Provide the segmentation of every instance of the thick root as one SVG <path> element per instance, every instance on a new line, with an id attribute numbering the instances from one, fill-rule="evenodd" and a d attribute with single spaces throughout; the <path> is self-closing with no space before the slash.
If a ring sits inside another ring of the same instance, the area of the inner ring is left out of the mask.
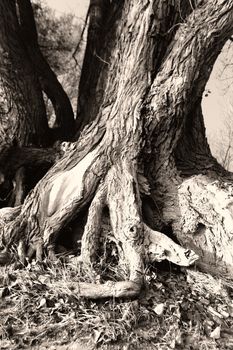
<path id="1" fill-rule="evenodd" d="M 89 208 L 87 221 L 82 239 L 82 246 L 81 255 L 78 260 L 83 262 L 83 268 L 92 268 L 92 264 L 95 260 L 97 251 L 101 227 L 101 223 L 103 208 L 107 203 L 110 215 L 110 220 L 114 236 L 117 243 L 120 265 L 123 265 L 126 272 L 126 280 L 121 282 L 108 282 L 103 284 L 85 283 L 78 284 L 77 293 L 81 296 L 93 299 L 111 297 L 135 297 L 139 294 L 143 284 L 144 274 L 144 263 L 149 262 L 160 261 L 166 259 L 176 264 L 183 266 L 188 266 L 194 263 L 198 257 L 194 252 L 181 247 L 162 233 L 152 230 L 141 221 L 141 205 L 136 173 L 136 167 L 132 164 L 121 162 L 116 166 L 112 166 L 105 179 L 99 186 Z M 55 256 L 54 252 L 55 244 L 56 224 L 51 225 L 51 219 L 58 215 L 57 210 L 54 212 L 50 210 L 51 217 L 47 214 L 48 219 L 46 222 L 43 240 L 40 234 L 40 223 L 36 217 L 32 216 L 28 225 L 30 232 L 29 247 L 27 250 L 24 239 L 20 240 L 18 247 L 18 255 L 22 263 L 25 263 L 26 256 L 30 259 L 35 256 L 39 263 L 43 258 L 45 248 L 49 259 L 54 260 Z M 80 189 L 76 194 L 78 201 L 83 198 Z M 7 253 L 3 252 L 1 259 L 4 261 L 7 257 Z M 69 199 L 70 194 L 65 197 L 65 203 Z M 13 213 L 6 211 L 10 218 Z M 62 191 L 62 199 L 64 196 L 64 191 Z M 83 189 L 87 189 L 84 185 Z"/>
<path id="2" fill-rule="evenodd" d="M 87 298 L 124 297 L 134 297 L 139 294 L 143 283 L 144 257 L 143 246 L 143 227 L 140 216 L 140 200 L 139 191 L 137 191 L 136 174 L 132 170 L 133 166 L 129 167 L 125 162 L 111 168 L 105 180 L 105 185 L 102 186 L 91 204 L 83 238 L 82 239 L 82 253 L 79 262 L 84 256 L 84 266 L 86 262 L 91 266 L 92 258 L 96 252 L 98 246 L 95 242 L 101 225 L 101 219 L 103 206 L 107 203 L 109 209 L 111 226 L 113 230 L 113 235 L 118 243 L 118 248 L 122 248 L 118 252 L 121 263 L 125 266 L 128 273 L 129 281 L 115 282 L 108 282 L 104 284 L 80 283 L 79 285 L 78 294 Z"/>
<path id="3" fill-rule="evenodd" d="M 78 287 L 76 290 L 78 295 L 86 298 L 93 299 L 107 298 L 111 297 L 116 298 L 126 298 L 124 297 L 130 298 L 138 296 L 141 290 L 141 285 L 131 281 L 113 282 L 108 282 L 104 284 L 83 283 L 79 283 Z"/>
<path id="4" fill-rule="evenodd" d="M 108 174 L 106 181 L 108 189 L 107 202 L 109 209 L 111 226 L 112 226 L 114 236 L 120 244 L 122 248 L 119 254 L 121 263 L 128 269 L 129 280 L 137 284 L 142 285 L 143 281 L 144 265 L 144 248 L 143 244 L 144 236 L 143 226 L 141 220 L 140 207 L 141 209 L 140 195 L 137 180 L 137 168 L 133 162 L 123 161 L 112 167 Z"/>

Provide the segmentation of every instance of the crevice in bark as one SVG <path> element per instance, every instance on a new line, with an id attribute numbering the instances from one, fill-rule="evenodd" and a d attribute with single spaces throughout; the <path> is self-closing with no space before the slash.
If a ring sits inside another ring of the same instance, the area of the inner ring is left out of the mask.
<path id="1" fill-rule="evenodd" d="M 170 0 L 165 2 L 159 0 L 154 2 L 153 10 L 155 18 L 153 22 L 152 39 L 152 55 L 150 71 L 151 69 L 151 76 L 152 82 L 160 69 L 161 65 L 166 58 L 170 51 L 170 47 L 173 39 L 180 25 L 182 25 L 186 20 L 188 16 L 192 11 L 193 9 L 190 2 L 183 0 L 176 2 Z"/>

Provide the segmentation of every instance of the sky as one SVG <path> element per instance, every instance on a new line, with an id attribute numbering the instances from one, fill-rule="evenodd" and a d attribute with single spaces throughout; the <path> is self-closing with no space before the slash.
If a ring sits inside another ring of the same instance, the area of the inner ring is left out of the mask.
<path id="1" fill-rule="evenodd" d="M 221 72 L 223 65 L 223 54 L 217 60 L 212 73 L 209 81 L 207 84 L 206 89 L 210 89 L 211 93 L 210 92 L 206 98 L 204 95 L 203 100 L 202 107 L 207 131 L 207 135 L 213 135 L 217 134 L 219 129 L 224 128 L 224 121 L 227 116 L 227 112 L 230 108 L 230 102 L 232 94 L 232 89 L 227 89 L 227 81 L 226 76 L 227 72 L 226 71 L 224 77 L 221 77 Z M 62 13 L 69 12 L 74 13 L 78 17 L 85 18 L 85 17 L 89 3 L 89 0 L 45 0 L 46 3 L 56 11 L 58 15 Z"/>
<path id="2" fill-rule="evenodd" d="M 85 13 L 86 14 L 89 2 L 89 0 L 45 0 L 46 3 L 52 8 L 56 10 L 58 14 L 60 13 L 69 12 L 74 13 L 77 17 L 81 17 L 81 18 L 85 17 Z"/>
<path id="3" fill-rule="evenodd" d="M 222 51 L 217 60 L 212 71 L 210 78 L 206 86 L 206 92 L 209 88 L 210 92 L 207 97 L 203 96 L 202 107 L 206 127 L 207 131 L 207 135 L 213 134 L 211 135 L 217 134 L 220 129 L 224 128 L 224 121 L 229 118 L 232 111 L 233 81 L 233 71 L 230 65 L 227 70 L 223 68 L 226 66 L 226 62 L 230 62 L 227 59 L 226 51 L 228 51 L 226 46 Z M 231 45 L 231 49 L 229 50 L 229 54 L 233 54 L 233 45 Z M 233 121 L 233 116 L 231 118 Z"/>

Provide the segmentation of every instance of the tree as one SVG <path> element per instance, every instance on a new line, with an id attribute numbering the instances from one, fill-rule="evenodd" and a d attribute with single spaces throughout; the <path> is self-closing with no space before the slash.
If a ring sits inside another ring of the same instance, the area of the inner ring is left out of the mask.
<path id="1" fill-rule="evenodd" d="M 98 285 L 80 284 L 80 294 L 89 297 L 112 296 L 133 296 L 139 294 L 143 281 L 143 271 L 145 263 L 167 259 L 177 264 L 188 266 L 198 259 L 196 253 L 200 256 L 199 266 L 207 270 L 232 276 L 233 257 L 232 252 L 232 175 L 219 165 L 212 156 L 207 142 L 201 108 L 201 98 L 214 63 L 226 40 L 233 34 L 233 3 L 223 0 L 179 1 L 122 1 L 92 0 L 90 4 L 87 44 L 80 82 L 76 132 L 80 136 L 75 142 L 67 144 L 63 155 L 29 194 L 22 205 L 15 208 L 1 209 L 2 229 L 2 244 L 5 248 L 1 254 L 1 262 L 7 262 L 12 245 L 17 244 L 19 257 L 24 261 L 26 255 L 36 251 L 37 259 L 41 260 L 44 248 L 53 257 L 60 231 L 70 221 L 84 211 L 87 217 L 82 238 L 81 259 L 85 266 L 92 269 L 96 261 L 101 232 L 102 217 L 108 214 L 118 253 L 118 263 L 126 272 L 126 281 Z M 165 234 L 170 229 L 177 238 L 178 242 L 194 250 L 184 249 Z"/>
<path id="2" fill-rule="evenodd" d="M 75 61 L 71 58 L 73 54 L 75 46 L 81 35 L 81 27 L 80 20 L 76 18 L 73 14 L 63 14 L 59 16 L 55 15 L 54 11 L 43 2 L 37 0 L 32 3 L 38 36 L 38 43 L 43 55 L 58 78 L 58 79 L 69 97 L 73 107 L 76 106 L 77 98 L 78 83 L 80 74 L 80 67 L 77 68 Z M 83 54 L 83 45 L 80 45 L 80 50 L 77 50 L 77 61 L 81 62 Z"/>
<path id="3" fill-rule="evenodd" d="M 68 97 L 43 55 L 39 45 L 37 31 L 33 15 L 32 7 L 30 1 L 21 1 L 17 3 L 13 1 L 8 2 L 2 2 L 0 10 L 3 13 L 1 25 L 0 36 L 2 57 L 4 64 L 4 68 L 1 72 L 1 89 L 5 94 L 5 103 L 8 113 L 2 113 L 2 122 L 5 126 L 4 130 L 8 129 L 6 138 L 4 131 L 2 137 L 5 141 L 1 143 L 1 170 L 8 182 L 7 186 L 5 181 L 3 193 L 6 187 L 9 193 L 12 191 L 9 202 L 10 205 L 16 205 L 21 204 L 25 194 L 25 183 L 31 176 L 25 168 L 25 162 L 30 163 L 32 168 L 35 161 L 35 148 L 31 159 L 28 152 L 26 158 L 24 154 L 19 152 L 16 146 L 25 146 L 29 145 L 38 146 L 50 146 L 57 138 L 66 139 L 71 137 L 74 130 L 74 120 L 72 107 Z M 55 124 L 56 128 L 50 129 L 48 125 L 48 118 L 42 92 L 46 94 L 52 103 L 56 115 Z M 42 171 L 37 167 L 33 169 L 37 174 Z M 43 168 L 42 173 L 47 169 L 47 159 Z M 23 165 L 18 167 L 15 174 L 15 163 Z M 10 184 L 12 180 L 16 184 L 13 188 Z M 4 163 L 6 158 L 9 160 L 8 164 Z M 66 116 L 65 123 L 63 119 L 64 114 Z M 37 156 L 45 154 L 39 152 Z M 40 166 L 43 162 L 40 159 Z M 30 185 L 26 185 L 30 190 Z"/>

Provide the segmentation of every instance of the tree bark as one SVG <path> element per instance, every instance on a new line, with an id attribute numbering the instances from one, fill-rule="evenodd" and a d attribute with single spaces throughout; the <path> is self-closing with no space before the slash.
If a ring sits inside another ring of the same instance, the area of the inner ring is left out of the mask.
<path id="1" fill-rule="evenodd" d="M 228 199 L 231 192 L 231 175 L 219 166 L 211 154 L 206 140 L 200 105 L 200 99 L 216 58 L 226 40 L 233 33 L 233 5 L 229 1 L 215 0 L 205 0 L 194 3 L 180 2 L 181 6 L 171 1 L 140 1 L 105 2 L 100 3 L 110 7 L 106 14 L 114 16 L 108 20 L 115 24 L 110 31 L 112 37 L 105 55 L 100 56 L 102 61 L 108 62 L 93 79 L 94 91 L 86 100 L 88 105 L 82 112 L 81 122 L 86 123 L 87 110 L 91 111 L 92 122 L 83 129 L 78 142 L 71 144 L 63 156 L 48 172 L 28 196 L 22 206 L 17 209 L 0 211 L 0 218 L 4 224 L 2 243 L 5 247 L 0 257 L 1 262 L 7 261 L 12 243 L 29 246 L 35 250 L 38 259 L 42 259 L 42 245 L 53 258 L 56 242 L 61 228 L 82 210 L 88 207 L 87 220 L 83 234 L 80 260 L 90 269 L 94 267 L 101 231 L 101 225 L 104 209 L 108 208 L 112 232 L 118 248 L 119 264 L 125 272 L 126 280 L 98 286 L 80 284 L 78 288 L 80 295 L 93 298 L 111 296 L 134 296 L 139 293 L 143 282 L 144 263 L 166 259 L 183 266 L 195 263 L 199 252 L 202 265 L 212 264 L 220 274 L 224 269 L 232 278 L 232 270 L 231 203 Z M 171 227 L 178 240 L 194 250 L 185 249 L 161 232 L 167 227 Z M 109 37 L 106 25 L 103 40 L 99 43 L 103 53 Z M 86 72 L 91 63 L 91 51 L 87 51 Z M 221 176 L 225 184 L 221 189 L 221 181 L 214 185 L 213 180 Z M 80 93 L 85 96 L 90 79 L 86 86 L 80 86 Z M 21 260 L 28 253 L 20 249 Z M 198 145 L 192 145 L 191 141 L 200 142 L 201 152 Z M 226 241 L 220 245 L 221 236 Z M 191 143 L 190 158 L 188 152 Z M 208 160 L 208 171 L 205 165 Z"/>
<path id="2" fill-rule="evenodd" d="M 89 123 L 94 120 L 100 111 L 101 106 L 110 105 L 115 98 L 114 94 L 114 90 L 111 86 L 111 82 L 108 82 L 108 78 L 111 74 L 112 65 L 111 61 L 115 54 L 117 59 L 121 54 L 121 47 L 118 46 L 120 34 L 118 20 L 122 20 L 124 13 L 124 1 L 121 0 L 117 2 L 105 0 L 92 0 L 90 4 L 89 26 L 88 31 L 87 42 L 84 59 L 79 86 L 79 91 L 77 109 L 77 117 L 76 121 L 78 133 Z M 179 3 L 170 0 L 166 3 L 159 0 L 155 0 L 152 5 L 151 16 L 147 21 L 151 26 L 147 44 L 149 53 L 147 61 L 147 76 L 145 78 L 153 79 L 159 69 L 161 63 L 178 27 L 180 20 L 185 20 L 186 16 L 190 13 L 192 9 L 188 3 L 184 0 L 179 1 Z M 129 40 L 134 26 L 125 25 L 124 31 L 128 32 Z M 110 88 L 112 92 L 107 94 L 108 98 L 106 98 L 105 89 Z M 139 7 L 143 8 L 140 3 Z M 114 49 L 118 47 L 118 50 Z"/>
<path id="3" fill-rule="evenodd" d="M 9 198 L 9 205 L 19 205 L 19 199 L 24 200 L 22 188 L 30 189 L 30 185 L 25 182 L 32 182 L 28 175 L 27 169 L 18 170 L 23 166 L 28 166 L 29 161 L 31 161 L 31 167 L 41 162 L 46 171 L 55 160 L 54 150 L 50 150 L 50 155 L 44 150 L 35 149 L 38 146 L 47 146 L 52 144 L 56 138 L 69 139 L 74 133 L 74 119 L 70 101 L 59 83 L 56 77 L 43 57 L 40 51 L 37 40 L 37 33 L 30 1 L 24 0 L 16 4 L 15 0 L 1 2 L 0 9 L 1 16 L 0 31 L 0 49 L 2 61 L 1 68 L 1 88 L 5 95 L 5 101 L 9 106 L 2 115 L 1 141 L 1 154 L 0 158 L 1 172 L 6 180 L 12 182 L 9 185 L 9 190 L 14 192 Z M 57 123 L 56 134 L 49 129 L 48 124 L 41 86 L 41 79 L 46 83 L 49 88 L 50 97 L 54 103 L 55 109 L 57 113 Z M 25 149 L 18 146 L 33 145 L 34 149 Z M 37 178 L 37 182 L 39 177 L 32 175 L 30 177 Z M 46 157 L 42 160 L 42 155 Z"/>
<path id="4" fill-rule="evenodd" d="M 10 100 L 15 114 L 14 119 L 16 119 L 15 129 L 12 129 L 19 144 L 33 143 L 39 145 L 48 143 L 48 126 L 45 107 L 39 81 L 34 71 L 31 61 L 27 54 L 20 32 L 20 28 L 17 17 L 16 10 L 16 5 L 14 0 L 3 0 L 0 5 L 0 49 L 2 62 L 0 71 L 2 83 L 6 92 L 8 100 Z"/>
<path id="5" fill-rule="evenodd" d="M 15 142 L 20 146 L 31 144 L 38 146 L 46 145 L 49 140 L 49 131 L 45 107 L 42 93 L 39 81 L 34 71 L 30 58 L 27 53 L 20 30 L 20 26 L 17 18 L 16 3 L 14 0 L 2 1 L 0 5 L 0 44 L 1 66 L 0 70 L 1 80 L 1 92 L 3 91 L 5 95 L 5 100 L 8 105 L 8 110 L 3 112 L 3 122 L 7 128 L 4 127 L 2 131 L 6 135 L 2 135 L 1 150 L 4 154 Z M 20 170 L 11 178 L 12 182 L 12 194 L 9 203 L 16 205 L 23 201 L 23 189 L 25 185 L 24 169 Z M 3 173 L 3 167 L 0 168 L 6 179 L 8 175 Z"/>

